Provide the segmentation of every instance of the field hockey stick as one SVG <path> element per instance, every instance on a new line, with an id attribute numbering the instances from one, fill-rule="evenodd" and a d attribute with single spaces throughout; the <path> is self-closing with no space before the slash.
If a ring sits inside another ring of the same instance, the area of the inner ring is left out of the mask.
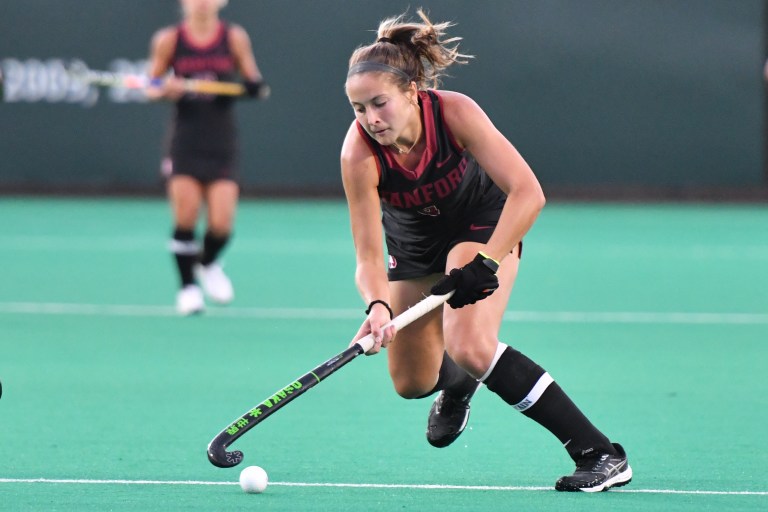
<path id="1" fill-rule="evenodd" d="M 223 468 L 234 467 L 242 461 L 244 454 L 240 451 L 226 451 L 229 446 L 251 429 L 322 381 L 358 356 L 370 350 L 374 345 L 373 335 L 369 334 L 339 354 L 324 362 L 309 372 L 277 391 L 271 396 L 233 422 L 210 442 L 207 449 L 208 459 L 213 465 Z M 392 326 L 401 329 L 441 305 L 452 296 L 453 292 L 443 295 L 430 295 L 389 322 L 384 327 Z"/>
<path id="2" fill-rule="evenodd" d="M 148 77 L 143 75 L 127 74 L 78 68 L 67 71 L 72 78 L 87 84 L 105 87 L 115 87 L 133 89 L 142 89 L 146 88 L 150 85 L 150 81 Z"/>
<path id="3" fill-rule="evenodd" d="M 206 94 L 224 96 L 246 96 L 248 91 L 245 85 L 241 83 L 198 79 L 185 79 L 183 82 L 184 90 L 191 93 Z M 262 83 L 255 97 L 258 99 L 265 99 L 269 97 L 271 93 L 270 87 L 266 84 Z"/>
<path id="4" fill-rule="evenodd" d="M 70 75 L 74 78 L 93 85 L 107 87 L 116 87 L 132 89 L 142 89 L 163 84 L 160 78 L 150 80 L 148 76 L 116 73 L 104 71 L 90 70 L 70 70 Z M 196 79 L 184 79 L 183 84 L 185 92 L 226 96 L 243 96 L 248 91 L 242 83 Z M 270 88 L 264 84 L 257 97 L 264 99 L 270 95 Z"/>
<path id="5" fill-rule="evenodd" d="M 243 84 L 232 82 L 224 82 L 195 79 L 184 79 L 184 91 L 196 93 L 217 95 L 234 96 L 240 96 L 245 94 L 246 90 Z"/>

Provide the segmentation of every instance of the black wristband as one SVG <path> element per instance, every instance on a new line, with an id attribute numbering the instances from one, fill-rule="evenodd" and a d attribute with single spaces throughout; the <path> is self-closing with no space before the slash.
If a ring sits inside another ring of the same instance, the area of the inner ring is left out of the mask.
<path id="1" fill-rule="evenodd" d="M 394 317 L 393 311 L 388 303 L 382 300 L 373 300 L 368 306 L 368 307 L 365 311 L 366 314 L 370 314 L 370 312 L 373 306 L 378 303 L 378 304 L 382 304 L 388 311 L 390 316 L 391 321 Z"/>

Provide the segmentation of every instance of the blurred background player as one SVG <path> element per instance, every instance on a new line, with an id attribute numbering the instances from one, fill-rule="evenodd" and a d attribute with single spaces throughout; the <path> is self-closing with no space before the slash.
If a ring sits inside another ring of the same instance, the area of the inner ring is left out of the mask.
<path id="1" fill-rule="evenodd" d="M 189 78 L 222 81 L 234 81 L 239 73 L 249 97 L 265 98 L 269 89 L 264 83 L 253 53 L 249 36 L 243 27 L 221 20 L 218 13 L 226 4 L 226 0 L 179 0 L 184 17 L 179 24 L 161 29 L 154 34 L 151 43 L 149 74 L 155 85 L 149 89 L 148 96 L 153 99 L 166 99 L 175 102 L 175 111 L 170 129 L 166 156 L 163 162 L 163 172 L 167 177 L 167 192 L 173 213 L 174 229 L 170 247 L 175 257 L 180 283 L 176 306 L 179 313 L 185 315 L 202 312 L 205 307 L 203 289 L 210 300 L 222 304 L 230 303 L 234 296 L 233 285 L 217 260 L 231 236 L 239 193 L 238 176 L 238 144 L 232 97 L 184 93 L 184 80 Z M 204 203 L 207 207 L 207 225 L 201 248 L 194 234 L 199 213 Z M 170 69 L 173 75 L 164 78 Z"/>
<path id="2" fill-rule="evenodd" d="M 481 382 L 518 411 L 546 428 L 559 439 L 576 465 L 576 473 L 560 478 L 554 486 L 559 491 L 599 491 L 628 483 L 633 475 L 623 448 L 606 437 L 582 413 L 546 371 L 523 354 L 499 341 L 498 333 L 519 266 L 523 239 L 546 202 L 539 182 L 526 162 L 471 98 L 457 92 L 433 90 L 443 69 L 465 59 L 451 39 L 442 40 L 447 23 L 432 24 L 421 10 L 421 23 L 409 23 L 402 16 L 381 22 L 375 43 L 356 49 L 349 62 L 346 92 L 356 117 L 346 134 L 341 153 L 342 178 L 349 207 L 357 263 L 356 283 L 367 305 L 367 316 L 352 343 L 372 332 L 375 343 L 371 355 L 387 345 L 389 371 L 397 393 L 406 398 L 423 398 L 439 391 L 427 418 L 427 442 L 442 449 L 457 439 L 467 424 L 471 399 Z M 381 328 L 392 318 L 428 294 L 443 294 L 456 291 L 447 304 L 396 333 L 393 327 Z M 388 274 L 384 263 L 383 238 L 389 254 Z"/>

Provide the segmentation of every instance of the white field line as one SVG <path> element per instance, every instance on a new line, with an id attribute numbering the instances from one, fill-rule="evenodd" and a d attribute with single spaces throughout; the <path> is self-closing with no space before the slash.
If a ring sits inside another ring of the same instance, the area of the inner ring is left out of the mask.
<path id="1" fill-rule="evenodd" d="M 482 486 L 431 484 L 397 484 L 349 483 L 315 483 L 293 482 L 270 482 L 269 486 L 302 487 L 320 487 L 377 489 L 381 488 L 392 489 L 437 490 L 496 491 L 509 492 L 520 491 L 554 491 L 551 486 L 544 487 L 534 486 Z M 31 479 L 15 478 L 0 478 L 0 484 L 60 484 L 83 485 L 160 485 L 219 486 L 236 486 L 237 482 L 173 480 L 143 480 L 109 479 L 100 480 L 94 479 L 58 479 L 36 478 Z M 768 496 L 768 491 L 736 491 L 702 490 L 656 489 L 617 489 L 609 492 L 657 494 L 751 496 Z"/>
<path id="2" fill-rule="evenodd" d="M 629 324 L 700 324 L 739 325 L 768 325 L 768 314 L 754 313 L 661 312 L 623 312 L 509 311 L 504 314 L 504 320 L 510 322 L 553 323 Z M 0 304 L 0 314 L 63 315 L 147 317 L 170 317 L 178 315 L 172 306 L 85 304 L 67 303 L 5 302 Z M 252 319 L 293 320 L 336 320 L 359 319 L 361 314 L 360 309 L 306 308 L 290 308 L 231 307 L 227 308 L 209 308 L 204 315 L 217 317 Z"/>

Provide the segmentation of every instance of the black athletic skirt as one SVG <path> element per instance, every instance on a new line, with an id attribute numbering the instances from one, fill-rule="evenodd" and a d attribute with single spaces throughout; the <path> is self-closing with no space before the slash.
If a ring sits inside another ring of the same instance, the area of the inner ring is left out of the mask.
<path id="1" fill-rule="evenodd" d="M 479 211 L 474 215 L 470 216 L 453 231 L 440 239 L 435 241 L 428 250 L 424 251 L 421 256 L 406 255 L 406 251 L 399 251 L 395 244 L 388 244 L 388 277 L 390 281 L 397 281 L 418 278 L 438 273 L 445 274 L 448 254 L 455 245 L 465 242 L 487 243 L 496 227 L 502 210 Z M 522 240 L 520 243 L 518 255 L 522 255 Z"/>

